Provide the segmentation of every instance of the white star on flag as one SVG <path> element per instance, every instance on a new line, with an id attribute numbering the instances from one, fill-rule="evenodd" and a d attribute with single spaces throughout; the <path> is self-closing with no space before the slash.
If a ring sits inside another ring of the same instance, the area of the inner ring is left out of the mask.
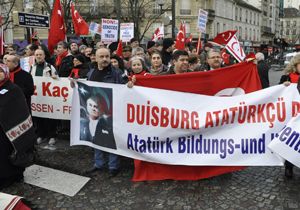
<path id="1" fill-rule="evenodd" d="M 77 20 L 78 23 L 81 23 L 82 21 L 81 17 L 80 19 L 79 17 Z"/>
<path id="2" fill-rule="evenodd" d="M 82 87 L 81 88 L 80 86 L 79 91 L 84 95 L 89 92 Z"/>

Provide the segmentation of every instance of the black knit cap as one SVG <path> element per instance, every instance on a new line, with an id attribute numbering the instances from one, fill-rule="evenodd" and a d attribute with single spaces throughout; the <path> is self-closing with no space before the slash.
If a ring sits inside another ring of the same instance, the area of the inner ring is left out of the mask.
<path id="1" fill-rule="evenodd" d="M 148 41 L 147 45 L 147 49 L 149 49 L 154 46 L 155 46 L 155 42 L 153 41 Z"/>
<path id="2" fill-rule="evenodd" d="M 113 43 L 109 44 L 108 48 L 110 49 L 111 53 L 112 53 L 117 50 L 118 44 L 118 42 L 111 42 Z"/>
<path id="3" fill-rule="evenodd" d="M 75 58 L 81 62 L 81 63 L 85 63 L 85 58 L 82 54 L 78 54 L 73 57 Z"/>
<path id="4" fill-rule="evenodd" d="M 167 38 L 163 40 L 163 49 L 166 49 L 170 47 L 174 44 L 174 40 L 171 38 Z"/>

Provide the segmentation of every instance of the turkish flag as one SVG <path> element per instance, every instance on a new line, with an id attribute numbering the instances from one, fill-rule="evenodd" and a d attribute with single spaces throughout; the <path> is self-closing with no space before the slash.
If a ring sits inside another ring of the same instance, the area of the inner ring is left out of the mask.
<path id="1" fill-rule="evenodd" d="M 48 48 L 51 54 L 52 53 L 56 44 L 60 41 L 65 41 L 66 35 L 64 20 L 64 17 L 60 2 L 60 0 L 55 0 L 54 3 L 54 4 L 51 17 L 51 21 L 48 38 Z"/>
<path id="2" fill-rule="evenodd" d="M 178 32 L 175 44 L 175 48 L 179 50 L 185 50 L 185 27 L 183 23 L 181 23 L 179 32 Z"/>
<path id="3" fill-rule="evenodd" d="M 123 52 L 122 40 L 120 39 L 118 43 L 118 48 L 117 46 L 116 55 L 118 55 L 120 57 L 124 56 L 123 55 L 122 56 Z"/>
<path id="4" fill-rule="evenodd" d="M 189 38 L 186 38 L 185 42 L 186 44 L 192 42 L 192 36 L 191 34 Z"/>
<path id="5" fill-rule="evenodd" d="M 84 35 L 88 35 L 89 33 L 89 26 L 85 21 L 80 15 L 76 9 L 75 11 L 75 6 L 73 2 L 71 2 L 71 10 L 73 25 L 75 32 L 75 33 L 77 36 Z"/>
<path id="6" fill-rule="evenodd" d="M 230 56 L 231 55 L 227 54 L 225 47 L 221 52 L 221 56 L 225 64 L 229 65 L 230 63 Z"/>
<path id="7" fill-rule="evenodd" d="M 146 77 L 136 76 L 137 79 L 136 84 L 141 86 L 148 87 L 192 93 L 209 95 L 228 96 L 244 93 L 249 93 L 261 89 L 261 85 L 256 66 L 253 62 L 246 63 L 244 62 L 238 64 L 212 71 L 202 72 L 195 72 L 179 74 L 150 77 Z M 171 165 L 167 165 L 135 160 L 135 171 L 132 181 L 159 180 L 171 179 L 176 180 L 195 180 L 202 179 L 244 169 L 244 166 L 191 166 Z"/>
<path id="8" fill-rule="evenodd" d="M 231 30 L 229 30 L 218 34 L 217 35 L 214 39 L 213 42 L 217 43 L 221 45 L 227 45 L 227 44 L 232 38 L 236 33 L 238 31 L 234 30 L 235 31 Z"/>

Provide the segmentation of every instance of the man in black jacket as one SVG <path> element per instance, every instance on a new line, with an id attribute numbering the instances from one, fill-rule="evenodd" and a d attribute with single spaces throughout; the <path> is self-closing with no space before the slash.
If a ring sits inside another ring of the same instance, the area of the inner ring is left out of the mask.
<path id="1" fill-rule="evenodd" d="M 11 82 L 12 82 L 19 86 L 23 92 L 25 96 L 29 110 L 31 110 L 31 96 L 33 95 L 34 91 L 34 85 L 32 75 L 26 72 L 27 71 L 22 70 L 19 64 L 19 59 L 17 56 L 13 55 L 9 55 L 7 58 L 6 62 L 10 72 L 10 78 Z"/>
<path id="2" fill-rule="evenodd" d="M 68 77 L 70 74 L 73 68 L 73 56 L 68 50 L 69 45 L 65 42 L 62 41 L 57 44 L 57 51 L 56 64 L 56 68 L 58 71 L 59 78 L 60 77 Z"/>
<path id="3" fill-rule="evenodd" d="M 264 54 L 259 52 L 255 55 L 258 63 L 257 64 L 258 73 L 261 81 L 262 88 L 268 88 L 270 86 L 269 83 L 269 71 L 270 67 L 268 65 L 265 61 L 264 58 L 265 60 Z"/>
<path id="4" fill-rule="evenodd" d="M 115 69 L 111 64 L 110 59 L 110 53 L 109 49 L 105 48 L 101 48 L 96 51 L 96 60 L 97 64 L 96 68 L 90 70 L 90 71 L 88 75 L 88 80 L 93 81 L 109 83 L 122 84 L 126 83 L 125 82 L 122 76 L 123 72 L 119 69 Z M 105 154 L 102 150 L 95 149 L 94 164 L 93 168 L 85 172 L 88 174 L 98 171 L 102 170 L 105 164 L 104 155 Z M 109 161 L 108 162 L 109 172 L 111 177 L 115 176 L 119 173 L 120 161 L 118 155 L 112 154 L 113 153 L 108 153 L 108 157 Z M 98 140 L 94 139 L 95 142 L 101 141 L 100 137 Z M 98 138 L 97 132 L 94 138 Z"/>

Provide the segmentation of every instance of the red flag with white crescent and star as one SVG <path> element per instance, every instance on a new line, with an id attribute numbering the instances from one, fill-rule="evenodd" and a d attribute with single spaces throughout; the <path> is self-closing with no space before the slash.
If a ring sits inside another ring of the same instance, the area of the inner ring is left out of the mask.
<path id="1" fill-rule="evenodd" d="M 54 3 L 53 9 L 52 11 L 51 20 L 48 38 L 48 48 L 51 54 L 52 54 L 55 46 L 59 41 L 65 41 L 66 35 L 66 33 L 64 21 L 64 17 L 61 5 L 60 0 L 55 0 Z"/>
<path id="2" fill-rule="evenodd" d="M 218 34 L 217 35 L 214 39 L 213 42 L 217 43 L 221 45 L 227 45 L 227 44 L 232 38 L 236 33 L 238 31 L 234 30 L 229 30 Z"/>
<path id="3" fill-rule="evenodd" d="M 175 48 L 179 50 L 184 50 L 185 48 L 185 27 L 183 23 L 181 23 L 179 33 L 178 31 L 177 36 L 175 44 Z"/>
<path id="4" fill-rule="evenodd" d="M 71 10 L 73 25 L 75 33 L 77 36 L 84 35 L 88 35 L 89 33 L 89 26 L 86 22 L 81 16 L 75 8 L 74 2 L 71 2 Z"/>

